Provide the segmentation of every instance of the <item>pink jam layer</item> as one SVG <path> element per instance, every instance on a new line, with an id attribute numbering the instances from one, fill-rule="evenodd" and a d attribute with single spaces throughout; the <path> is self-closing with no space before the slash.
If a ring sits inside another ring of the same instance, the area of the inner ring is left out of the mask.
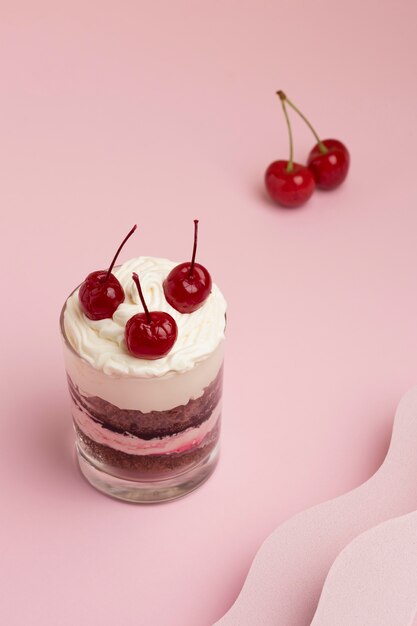
<path id="1" fill-rule="evenodd" d="M 128 433 L 123 434 L 114 432 L 105 428 L 93 420 L 83 412 L 74 404 L 72 408 L 73 419 L 82 432 L 88 437 L 98 443 L 128 454 L 139 455 L 144 455 L 178 453 L 185 452 L 199 445 L 205 437 L 215 426 L 220 415 L 221 407 L 219 403 L 212 413 L 209 419 L 204 422 L 197 428 L 190 428 L 180 433 L 160 438 L 154 438 L 149 440 L 145 440 Z"/>

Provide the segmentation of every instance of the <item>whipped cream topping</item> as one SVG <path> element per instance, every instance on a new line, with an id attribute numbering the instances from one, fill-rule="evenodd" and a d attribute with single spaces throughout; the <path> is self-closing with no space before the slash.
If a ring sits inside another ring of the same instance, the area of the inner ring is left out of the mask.
<path id="1" fill-rule="evenodd" d="M 96 369 L 108 375 L 148 378 L 165 376 L 170 373 L 182 373 L 191 370 L 196 364 L 210 356 L 224 338 L 226 302 L 218 287 L 213 283 L 212 292 L 202 307 L 191 314 L 181 314 L 170 306 L 165 298 L 163 290 L 163 281 L 171 270 L 177 263 L 165 259 L 150 257 L 139 257 L 127 261 L 113 272 L 120 282 L 125 292 L 125 300 L 118 308 L 111 319 L 93 321 L 85 316 L 79 304 L 77 288 L 68 298 L 64 313 L 64 330 L 70 345 L 82 358 Z M 129 354 L 124 337 L 125 325 L 130 318 L 143 310 L 136 287 L 132 279 L 132 272 L 138 272 L 146 302 L 150 311 L 156 310 L 168 312 L 175 320 L 178 326 L 178 338 L 168 355 L 160 359 L 152 360 L 139 359 Z"/>

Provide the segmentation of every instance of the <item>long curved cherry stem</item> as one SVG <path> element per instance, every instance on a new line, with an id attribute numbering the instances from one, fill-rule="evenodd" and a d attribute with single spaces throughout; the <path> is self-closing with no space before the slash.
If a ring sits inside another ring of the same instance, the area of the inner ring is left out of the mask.
<path id="1" fill-rule="evenodd" d="M 321 140 L 319 136 L 312 125 L 302 112 L 295 106 L 293 102 L 288 99 L 286 95 L 282 90 L 277 92 L 283 103 L 285 101 L 303 120 L 310 129 L 317 141 L 320 151 L 325 155 L 328 151 L 328 150 Z"/>
<path id="2" fill-rule="evenodd" d="M 289 159 L 286 169 L 287 172 L 291 172 L 293 169 L 293 141 L 292 130 L 285 102 L 285 93 L 283 98 L 281 94 L 284 92 L 277 92 L 277 95 L 280 97 L 283 110 L 286 121 L 288 131 L 289 141 L 290 152 Z"/>
<path id="3" fill-rule="evenodd" d="M 119 255 L 122 249 L 127 241 L 135 231 L 137 229 L 137 225 L 135 224 L 130 231 L 126 236 L 120 245 L 111 263 L 106 275 L 105 280 L 106 281 L 107 281 L 110 275 Z"/>
<path id="4" fill-rule="evenodd" d="M 142 304 L 148 323 L 151 323 L 152 319 L 148 308 L 145 301 L 140 282 L 138 274 L 134 271 L 132 274 L 133 281 L 135 282 L 139 295 Z"/>
<path id="5" fill-rule="evenodd" d="M 195 261 L 197 248 L 198 234 L 198 226 L 199 220 L 195 219 L 194 222 L 194 241 L 193 250 L 190 268 L 189 273 L 189 277 L 191 278 L 193 277 Z"/>

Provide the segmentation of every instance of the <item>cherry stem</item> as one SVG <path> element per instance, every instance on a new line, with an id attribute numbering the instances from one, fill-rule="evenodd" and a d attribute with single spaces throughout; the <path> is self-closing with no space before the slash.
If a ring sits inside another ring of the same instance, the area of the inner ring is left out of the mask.
<path id="1" fill-rule="evenodd" d="M 309 121 L 304 115 L 286 96 L 284 92 L 278 91 L 277 93 L 281 99 L 282 102 L 286 102 L 303 120 L 310 129 L 317 141 L 320 151 L 325 155 L 328 151 L 327 147 L 323 143 L 314 128 Z"/>
<path id="2" fill-rule="evenodd" d="M 148 308 L 145 301 L 140 282 L 138 274 L 134 271 L 132 274 L 133 281 L 135 282 L 139 295 L 142 304 L 148 323 L 151 323 L 152 319 Z"/>
<path id="3" fill-rule="evenodd" d="M 130 231 L 126 236 L 120 245 L 111 263 L 106 275 L 105 280 L 106 281 L 107 281 L 110 275 L 118 257 L 122 249 L 127 241 L 135 231 L 137 229 L 137 225 L 135 224 Z"/>
<path id="4" fill-rule="evenodd" d="M 189 278 L 192 278 L 194 270 L 196 254 L 197 249 L 198 233 L 198 226 L 199 220 L 195 219 L 194 222 L 194 241 L 193 250 L 190 268 L 189 273 Z"/>
<path id="5" fill-rule="evenodd" d="M 290 151 L 289 160 L 286 169 L 287 172 L 291 172 L 293 169 L 293 139 L 291 126 L 285 102 L 285 93 L 283 98 L 281 94 L 284 92 L 277 92 L 277 95 L 280 97 L 283 110 L 287 125 L 289 140 Z"/>

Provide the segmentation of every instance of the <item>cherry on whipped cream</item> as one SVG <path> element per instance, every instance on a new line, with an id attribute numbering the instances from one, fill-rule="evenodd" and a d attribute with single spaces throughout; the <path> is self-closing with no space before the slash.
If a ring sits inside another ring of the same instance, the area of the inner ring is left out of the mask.
<path id="1" fill-rule="evenodd" d="M 149 360 L 153 360 L 161 358 L 167 355 L 173 346 L 177 338 L 178 332 L 177 324 L 171 315 L 165 312 L 159 311 L 151 311 L 150 313 L 145 301 L 139 279 L 137 273 L 133 273 L 132 277 L 136 285 L 144 311 L 143 313 L 138 313 L 128 320 L 125 329 L 125 339 L 129 352 L 135 357 Z"/>
<path id="2" fill-rule="evenodd" d="M 136 231 L 137 225 L 134 225 L 120 245 L 112 261 L 108 270 L 101 270 L 90 273 L 80 287 L 79 292 L 79 299 L 80 305 L 85 315 L 92 320 L 99 320 L 107 318 L 111 318 L 118 307 L 125 299 L 124 289 L 116 277 L 112 274 L 112 270 L 123 247 L 132 234 Z"/>
<path id="3" fill-rule="evenodd" d="M 164 293 L 167 301 L 173 308 L 182 313 L 192 313 L 201 307 L 207 299 L 211 292 L 212 286 L 212 279 L 207 269 L 203 266 L 195 262 L 197 248 L 198 234 L 198 220 L 194 220 L 194 244 L 191 262 L 182 263 L 173 268 L 165 280 L 163 284 Z"/>

